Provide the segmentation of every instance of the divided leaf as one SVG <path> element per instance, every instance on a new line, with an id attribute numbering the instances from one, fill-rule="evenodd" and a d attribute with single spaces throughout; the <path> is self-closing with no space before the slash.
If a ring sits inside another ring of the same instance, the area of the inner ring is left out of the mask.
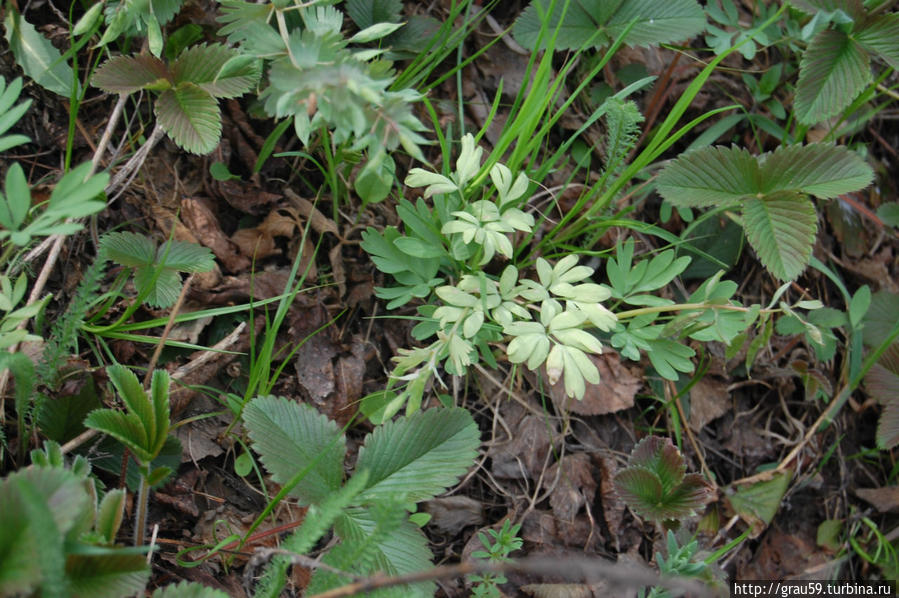
<path id="1" fill-rule="evenodd" d="M 343 475 L 343 461 L 345 453 L 345 440 L 335 423 L 309 405 L 294 402 L 282 397 L 267 396 L 254 398 L 245 408 L 243 418 L 254 448 L 260 455 L 262 461 L 274 480 L 282 485 L 292 481 L 299 473 L 305 473 L 291 491 L 291 495 L 298 497 L 304 504 L 321 503 L 340 488 Z"/>
<path id="2" fill-rule="evenodd" d="M 794 190 L 825 199 L 832 198 L 861 189 L 869 185 L 873 178 L 873 169 L 856 153 L 843 146 L 824 144 L 812 144 L 804 146 L 779 146 L 776 150 L 761 155 L 761 189 L 765 194 L 783 190 Z"/>
<path id="3" fill-rule="evenodd" d="M 669 439 L 653 436 L 642 439 L 633 450 L 628 462 L 628 467 L 619 472 L 614 479 L 614 485 L 618 493 L 628 506 L 643 517 L 656 521 L 687 518 L 694 515 L 697 510 L 712 499 L 709 485 L 697 474 L 685 475 L 686 464 L 681 454 Z"/>
<path id="4" fill-rule="evenodd" d="M 459 479 L 473 463 L 480 440 L 476 424 L 468 411 L 460 408 L 421 411 L 377 427 L 359 451 L 356 471 L 367 470 L 370 476 L 368 487 L 362 496 L 369 499 L 404 493 L 410 502 L 418 502 L 430 499 L 444 491 Z"/>
<path id="5" fill-rule="evenodd" d="M 747 238 L 764 266 L 778 278 L 785 281 L 796 279 L 802 272 L 810 260 L 817 229 L 817 215 L 814 205 L 806 196 L 792 192 L 781 192 L 772 194 L 763 199 L 752 198 L 745 201 L 743 223 Z"/>
<path id="6" fill-rule="evenodd" d="M 864 88 L 872 80 L 868 55 L 859 43 L 848 35 L 840 31 L 827 29 L 821 32 L 810 43 L 800 63 L 800 72 L 795 100 L 795 107 L 799 122 L 809 125 L 825 120 L 840 113 Z"/>
<path id="7" fill-rule="evenodd" d="M 159 124 L 178 146 L 191 153 L 200 154 L 210 153 L 218 144 L 221 134 L 222 123 L 216 99 L 207 91 L 190 82 L 180 82 L 177 87 L 165 90 L 158 99 L 156 105 L 156 112 Z"/>

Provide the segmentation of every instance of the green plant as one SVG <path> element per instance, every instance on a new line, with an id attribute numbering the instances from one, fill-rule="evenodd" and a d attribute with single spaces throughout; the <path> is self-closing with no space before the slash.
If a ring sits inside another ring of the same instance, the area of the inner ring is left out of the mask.
<path id="1" fill-rule="evenodd" d="M 490 537 L 482 532 L 478 532 L 478 537 L 485 550 L 472 551 L 472 557 L 476 559 L 485 559 L 493 563 L 508 561 L 511 553 L 521 548 L 524 541 L 517 536 L 522 524 L 511 525 L 511 521 L 507 519 L 499 530 L 491 529 L 487 530 Z M 473 583 L 471 595 L 486 598 L 497 598 L 501 595 L 498 586 L 507 582 L 506 577 L 500 573 L 485 573 L 469 576 L 469 580 Z"/>
<path id="2" fill-rule="evenodd" d="M 59 444 L 47 442 L 43 451 L 32 451 L 33 467 L 20 469 L 0 481 L 0 510 L 3 514 L 3 524 L 0 528 L 0 595 L 17 595 L 127 596 L 142 590 L 150 574 L 143 549 L 138 550 L 120 547 L 115 544 L 125 505 L 125 493 L 120 490 L 111 490 L 100 496 L 96 481 L 89 476 L 91 467 L 84 457 L 78 456 L 69 466 L 65 466 Z"/>
<path id="3" fill-rule="evenodd" d="M 873 179 L 873 171 L 858 155 L 843 147 L 818 144 L 782 147 L 755 157 L 740 148 L 710 147 L 684 153 L 669 164 L 658 177 L 657 184 L 660 194 L 674 205 L 683 207 L 718 206 L 724 209 L 739 209 L 741 222 L 748 240 L 762 263 L 773 275 L 782 280 L 792 280 L 798 277 L 809 263 L 817 229 L 817 215 L 809 194 L 826 200 L 863 188 Z"/>
<path id="4" fill-rule="evenodd" d="M 156 308 L 169 308 L 175 303 L 182 288 L 181 273 L 205 272 L 212 270 L 215 264 L 213 254 L 209 249 L 193 243 L 178 241 L 169 241 L 158 246 L 150 237 L 128 232 L 115 232 L 104 235 L 99 242 L 103 257 L 131 270 L 138 297 L 137 303 L 142 302 Z"/>
<path id="5" fill-rule="evenodd" d="M 313 133 L 329 133 L 322 141 L 329 162 L 333 162 L 336 147 L 347 143 L 351 150 L 367 152 L 368 160 L 356 178 L 356 188 L 365 201 L 381 201 L 393 185 L 394 162 L 388 153 L 401 146 L 414 157 L 424 162 L 419 145 L 427 142 L 419 133 L 425 128 L 412 113 L 411 105 L 420 95 L 412 89 L 390 90 L 393 79 L 388 61 L 375 61 L 385 50 L 362 48 L 352 49 L 350 44 L 363 44 L 381 39 L 400 28 L 400 23 L 376 22 L 349 38 L 342 35 L 343 14 L 334 7 L 325 5 L 295 7 L 286 3 L 254 4 L 238 0 L 221 0 L 222 15 L 219 19 L 224 25 L 218 32 L 241 49 L 242 61 L 265 60 L 271 65 L 259 96 L 269 116 L 291 119 L 297 136 L 307 146 Z M 338 195 L 338 185 L 332 172 L 329 182 L 334 197 Z"/>
<path id="6" fill-rule="evenodd" d="M 803 54 L 800 64 L 794 105 L 798 122 L 811 125 L 842 113 L 872 83 L 871 64 L 872 55 L 881 59 L 894 69 L 899 68 L 899 47 L 895 42 L 899 34 L 899 14 L 878 14 L 885 5 L 872 10 L 860 1 L 827 2 L 822 0 L 797 0 L 792 3 L 796 8 L 814 17 L 803 32 L 817 31 Z"/>
<path id="7" fill-rule="evenodd" d="M 310 507 L 300 528 L 282 543 L 282 549 L 302 555 L 312 550 L 320 538 L 332 528 L 339 540 L 320 560 L 330 568 L 317 568 L 306 591 L 311 594 L 339 586 L 345 578 L 334 569 L 350 575 L 369 575 L 377 571 L 393 575 L 421 570 L 430 564 L 430 556 L 424 536 L 407 516 L 416 503 L 435 497 L 458 479 L 474 461 L 479 440 L 478 429 L 468 411 L 458 408 L 422 411 L 377 427 L 365 440 L 356 460 L 354 474 L 344 483 L 345 438 L 334 423 L 308 405 L 273 397 L 258 397 L 249 402 L 242 417 L 253 446 L 269 473 L 283 488 L 253 527 L 257 526 L 280 499 L 289 494 Z M 257 596 L 278 596 L 283 588 L 290 558 L 275 556 L 261 581 Z M 433 584 L 423 583 L 403 588 L 402 595 L 431 596 Z M 383 592 L 376 595 L 392 596 L 397 594 Z"/>
<path id="8" fill-rule="evenodd" d="M 680 546 L 675 534 L 672 530 L 668 530 L 666 538 L 668 557 L 664 557 L 661 552 L 656 552 L 656 561 L 661 575 L 695 578 L 707 580 L 710 576 L 709 567 L 707 561 L 697 560 L 696 556 L 699 551 L 699 543 L 695 539 L 684 545 Z M 651 589 L 648 594 L 645 594 L 646 598 L 673 598 L 671 591 L 657 586 Z"/>
<path id="9" fill-rule="evenodd" d="M 216 99 L 238 97 L 254 87 L 260 76 L 259 66 L 255 60 L 240 60 L 234 51 L 220 44 L 201 44 L 185 50 L 169 65 L 154 56 L 143 55 L 114 57 L 103 64 L 93 75 L 91 84 L 108 92 L 126 95 L 142 90 L 151 90 L 160 94 L 155 104 L 155 111 L 158 123 L 174 142 L 188 152 L 201 154 L 210 153 L 218 145 L 221 134 L 221 116 Z"/>
<path id="10" fill-rule="evenodd" d="M 114 438 L 128 449 L 137 461 L 140 474 L 140 486 L 135 513 L 135 546 L 143 545 L 149 489 L 163 482 L 173 471 L 167 466 L 153 466 L 153 462 L 160 454 L 169 437 L 170 419 L 169 389 L 170 375 L 164 370 L 154 370 L 150 383 L 149 392 L 145 391 L 135 374 L 122 365 L 112 365 L 105 370 L 125 407 L 125 413 L 115 409 L 98 409 L 90 412 L 85 420 L 85 426 L 95 429 Z"/>
<path id="11" fill-rule="evenodd" d="M 669 439 L 656 436 L 649 436 L 640 441 L 634 448 L 629 458 L 627 467 L 619 471 L 614 478 L 614 485 L 618 494 L 631 509 L 641 516 L 669 527 L 676 527 L 680 520 L 694 515 L 697 510 L 712 499 L 711 488 L 699 474 L 686 474 L 686 464 L 684 458 Z"/>

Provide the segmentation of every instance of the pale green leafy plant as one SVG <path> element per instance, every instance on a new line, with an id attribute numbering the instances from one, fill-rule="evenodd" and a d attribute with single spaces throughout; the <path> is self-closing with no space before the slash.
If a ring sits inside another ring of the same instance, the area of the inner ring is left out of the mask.
<path id="1" fill-rule="evenodd" d="M 314 132 L 329 131 L 330 137 L 325 143 L 337 145 L 348 144 L 351 150 L 367 152 L 368 161 L 357 176 L 357 189 L 366 201 L 379 201 L 386 196 L 393 184 L 394 162 L 388 153 L 402 146 L 411 156 L 424 161 L 419 146 L 427 141 L 419 134 L 425 128 L 412 112 L 411 105 L 421 97 L 412 89 L 390 89 L 394 79 L 387 61 L 374 61 L 386 50 L 351 46 L 380 40 L 403 25 L 399 23 L 377 22 L 348 38 L 342 34 L 343 13 L 329 5 L 299 6 L 286 2 L 255 4 L 237 0 L 221 0 L 222 14 L 219 21 L 225 25 L 218 32 L 238 47 L 244 60 L 251 58 L 267 61 L 270 67 L 260 95 L 265 111 L 272 117 L 292 119 L 296 135 L 307 146 Z"/>
<path id="2" fill-rule="evenodd" d="M 255 449 L 274 481 L 284 486 L 277 499 L 289 494 L 310 508 L 301 526 L 282 543 L 282 550 L 303 555 L 311 552 L 322 537 L 332 529 L 337 539 L 320 559 L 330 569 L 316 569 L 306 590 L 311 595 L 351 582 L 352 576 L 367 576 L 377 572 L 392 575 L 421 571 L 432 564 L 425 536 L 409 518 L 417 503 L 435 497 L 456 482 L 474 462 L 479 441 L 478 429 L 469 412 L 460 408 L 427 410 L 381 425 L 366 437 L 358 453 L 353 475 L 344 482 L 346 440 L 336 424 L 311 406 L 276 397 L 258 397 L 249 402 L 243 413 L 244 424 Z M 256 596 L 278 597 L 283 590 L 290 559 L 279 555 L 272 560 L 258 586 Z M 376 596 L 433 596 L 434 584 L 426 582 L 375 592 Z M 333 569 L 346 572 L 346 576 L 334 573 Z"/>
<path id="3" fill-rule="evenodd" d="M 220 44 L 201 44 L 185 50 L 169 65 L 155 56 L 145 55 L 114 57 L 103 64 L 93 75 L 91 84 L 108 92 L 126 95 L 141 90 L 150 90 L 161 94 L 154 105 L 158 123 L 176 144 L 191 153 L 205 154 L 213 151 L 220 141 L 222 123 L 217 98 L 235 98 L 254 88 L 261 73 L 258 61 L 241 59 L 236 52 Z"/>

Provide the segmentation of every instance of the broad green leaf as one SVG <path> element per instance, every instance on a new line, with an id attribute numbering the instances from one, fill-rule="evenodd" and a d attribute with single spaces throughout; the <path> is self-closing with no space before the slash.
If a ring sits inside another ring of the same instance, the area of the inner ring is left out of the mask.
<path id="1" fill-rule="evenodd" d="M 667 0 L 663 3 L 656 0 L 625 0 L 608 23 L 608 36 L 613 39 L 622 34 L 630 23 L 635 22 L 625 39 L 625 43 L 634 46 L 647 46 L 672 42 L 685 41 L 701 33 L 706 28 L 706 18 L 702 8 L 695 0 Z"/>
<path id="2" fill-rule="evenodd" d="M 394 23 L 400 20 L 403 5 L 401 0 L 348 0 L 345 7 L 348 15 L 360 29 L 364 29 L 376 24 L 385 22 L 390 23 Z"/>
<path id="3" fill-rule="evenodd" d="M 17 230 L 24 222 L 31 207 L 31 193 L 21 165 L 16 161 L 8 169 L 5 182 L 5 195 L 0 202 L 0 225 L 8 229 Z"/>
<path id="4" fill-rule="evenodd" d="M 175 240 L 161 245 L 156 252 L 156 263 L 162 265 L 166 268 L 183 272 L 206 272 L 212 270 L 215 265 L 214 256 L 208 248 L 194 243 Z"/>
<path id="5" fill-rule="evenodd" d="M 139 294 L 144 297 L 143 301 L 148 305 L 158 308 L 164 308 L 171 307 L 176 302 L 182 288 L 182 282 L 181 275 L 176 271 L 166 268 L 160 268 L 152 266 L 146 266 L 137 269 L 134 273 L 134 285 Z"/>
<path id="6" fill-rule="evenodd" d="M 102 194 L 109 181 L 109 173 L 103 172 L 86 178 L 91 166 L 91 162 L 85 162 L 65 174 L 54 188 L 51 194 L 46 214 L 51 214 L 60 219 L 84 217 L 105 208 L 105 199 Z"/>
<path id="7" fill-rule="evenodd" d="M 141 554 L 122 554 L 109 553 L 100 555 L 84 554 L 69 554 L 66 560 L 66 573 L 73 595 L 78 596 L 105 597 L 112 598 L 142 593 L 150 576 L 150 569 L 146 562 L 146 557 Z"/>
<path id="8" fill-rule="evenodd" d="M 899 228 L 899 202 L 886 202 L 877 207 L 877 216 L 888 226 Z"/>
<path id="9" fill-rule="evenodd" d="M 22 68 L 25 74 L 46 89 L 64 97 L 69 98 L 81 91 L 71 67 L 63 60 L 59 51 L 29 23 L 24 19 L 12 5 L 8 3 L 4 20 L 5 36 L 16 61 Z"/>
<path id="10" fill-rule="evenodd" d="M 127 447 L 134 455 L 138 459 L 145 464 L 152 460 L 153 455 L 146 450 L 148 442 L 145 430 L 139 418 L 133 414 L 127 414 L 109 409 L 99 409 L 90 413 L 85 420 L 85 426 L 97 430 L 114 438 Z"/>
<path id="11" fill-rule="evenodd" d="M 412 237 L 400 237 L 394 241 L 395 246 L 404 253 L 413 258 L 439 258 L 446 255 L 446 250 L 442 245 L 434 246 L 420 239 Z"/>
<path id="12" fill-rule="evenodd" d="M 871 303 L 864 318 L 863 334 L 865 346 L 875 348 L 882 344 L 886 339 L 896 322 L 896 315 L 899 311 L 899 294 L 892 293 L 886 290 L 881 290 L 873 294 Z"/>
<path id="13" fill-rule="evenodd" d="M 771 194 L 763 199 L 751 198 L 744 202 L 743 223 L 747 238 L 763 265 L 780 280 L 787 281 L 796 279 L 804 270 L 809 262 L 816 234 L 817 216 L 813 203 L 806 197 L 798 193 L 782 192 Z"/>
<path id="14" fill-rule="evenodd" d="M 862 28 L 854 32 L 853 36 L 865 49 L 878 55 L 894 69 L 899 70 L 899 24 L 899 14 L 895 13 L 877 16 L 865 23 Z"/>
<path id="15" fill-rule="evenodd" d="M 64 530 L 72 525 L 73 520 L 54 521 L 54 514 L 45 500 L 43 491 L 26 477 L 16 477 L 14 483 L 21 499 L 24 512 L 29 521 L 29 533 L 33 535 L 39 548 L 39 553 L 36 557 L 41 571 L 41 594 L 48 596 L 64 596 L 67 590 L 64 572 L 65 563 Z"/>
<path id="16" fill-rule="evenodd" d="M 831 198 L 861 189 L 869 185 L 873 178 L 873 170 L 858 154 L 845 147 L 825 144 L 812 144 L 808 145 L 779 146 L 774 152 L 769 152 L 760 156 L 762 189 L 763 193 L 791 190 L 809 194 L 822 198 Z"/>
<path id="17" fill-rule="evenodd" d="M 393 186 L 395 178 L 395 164 L 392 158 L 385 152 L 378 152 L 375 156 L 371 157 L 355 178 L 354 189 L 364 203 L 377 203 L 386 198 Z"/>
<path id="18" fill-rule="evenodd" d="M 556 1 L 552 13 L 543 24 L 550 7 L 550 0 L 536 0 L 531 2 L 516 20 L 513 26 L 513 34 L 516 41 L 526 48 L 544 50 L 558 27 L 558 35 L 553 48 L 558 51 L 580 48 L 589 42 L 596 46 L 604 45 L 610 41 L 605 33 L 596 34 L 600 28 L 591 15 L 582 7 L 580 2 L 564 2 Z M 536 48 L 538 38 L 542 39 L 540 48 Z M 544 31 L 542 38 L 540 38 L 540 31 Z M 565 11 L 565 4 L 569 5 Z"/>
<path id="19" fill-rule="evenodd" d="M 859 18 L 864 15 L 864 8 L 861 0 L 791 0 L 791 5 L 808 14 L 814 14 L 817 12 L 833 12 L 840 10 L 850 17 Z"/>
<path id="20" fill-rule="evenodd" d="M 781 500 L 789 485 L 791 474 L 787 472 L 776 473 L 772 479 L 747 486 L 741 486 L 733 493 L 728 496 L 729 500 L 735 512 L 749 522 L 759 532 L 772 521 L 780 505 Z"/>
<path id="21" fill-rule="evenodd" d="M 658 191 L 665 199 L 679 207 L 709 207 L 713 205 L 731 206 L 746 198 L 759 192 L 762 184 L 757 160 L 747 150 L 734 147 L 715 146 L 703 148 L 686 152 L 670 163 L 660 174 L 657 181 Z"/>
<path id="22" fill-rule="evenodd" d="M 297 497 L 305 504 L 321 503 L 341 487 L 345 449 L 345 441 L 336 424 L 310 406 L 290 401 L 282 397 L 267 396 L 253 399 L 244 410 L 243 418 L 254 448 L 259 454 L 263 463 L 277 483 L 286 484 L 301 472 L 307 472 L 291 490 L 291 494 Z"/>
<path id="23" fill-rule="evenodd" d="M 164 90 L 156 102 L 156 112 L 159 123 L 176 144 L 190 153 L 203 154 L 210 153 L 218 144 L 221 134 L 221 116 L 215 99 L 209 92 L 190 82 L 181 82 L 176 88 Z"/>
<path id="24" fill-rule="evenodd" d="M 690 347 L 669 339 L 654 339 L 649 342 L 649 347 L 646 351 L 652 365 L 663 378 L 675 381 L 679 378 L 678 372 L 687 373 L 692 372 L 694 367 L 691 358 L 695 355 L 695 351 Z"/>
<path id="25" fill-rule="evenodd" d="M 806 50 L 800 63 L 800 71 L 794 104 L 799 122 L 810 126 L 839 114 L 860 93 L 871 80 L 871 75 L 868 55 L 857 41 L 839 30 L 826 30 L 816 35 Z"/>
<path id="26" fill-rule="evenodd" d="M 92 85 L 110 93 L 129 94 L 142 89 L 162 90 L 171 86 L 171 76 L 165 64 L 158 58 L 149 55 L 117 56 L 108 60 L 96 70 L 91 79 Z"/>
<path id="27" fill-rule="evenodd" d="M 351 43 L 369 43 L 387 36 L 396 31 L 404 25 L 401 23 L 394 23 L 380 22 L 365 28 L 354 35 L 348 41 Z"/>
<path id="28" fill-rule="evenodd" d="M 239 96 L 251 89 L 259 79 L 261 72 L 258 62 L 254 59 L 244 60 L 238 63 L 232 62 L 230 68 L 225 69 L 226 65 L 238 56 L 234 51 L 220 44 L 200 44 L 183 51 L 172 65 L 172 75 L 175 83 L 189 82 L 195 84 L 215 98 L 231 98 Z"/>
<path id="29" fill-rule="evenodd" d="M 406 494 L 410 503 L 427 500 L 444 491 L 459 479 L 473 463 L 479 443 L 479 432 L 469 412 L 459 408 L 422 411 L 379 426 L 366 440 L 365 445 L 360 449 L 356 469 L 369 471 L 369 487 L 362 496 L 373 499 L 394 494 Z"/>
<path id="30" fill-rule="evenodd" d="M 95 526 L 96 531 L 106 539 L 107 543 L 114 543 L 123 519 L 126 496 L 125 489 L 114 489 L 107 492 L 104 496 L 97 510 Z"/>

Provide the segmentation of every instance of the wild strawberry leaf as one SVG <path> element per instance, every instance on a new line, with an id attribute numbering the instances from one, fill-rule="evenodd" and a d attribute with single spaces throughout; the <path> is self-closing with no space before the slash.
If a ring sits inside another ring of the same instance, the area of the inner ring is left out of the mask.
<path id="1" fill-rule="evenodd" d="M 156 102 L 156 111 L 159 124 L 177 145 L 189 152 L 199 154 L 211 153 L 218 144 L 221 133 L 221 119 L 216 100 L 209 92 L 190 82 L 181 82 L 176 88 L 165 90 Z"/>
<path id="2" fill-rule="evenodd" d="M 871 80 L 869 57 L 860 43 L 845 33 L 835 30 L 825 30 L 816 35 L 806 50 L 800 63 L 800 71 L 794 104 L 799 122 L 810 125 L 820 122 L 838 114 L 858 95 Z"/>
<path id="3" fill-rule="evenodd" d="M 131 56 L 117 56 L 108 60 L 98 68 L 91 78 L 92 85 L 110 93 L 129 94 L 142 89 L 164 89 L 171 86 L 170 74 L 165 64 L 158 58 L 148 55 Z"/>
<path id="4" fill-rule="evenodd" d="M 212 252 L 207 248 L 194 243 L 175 240 L 168 243 L 161 244 L 156 251 L 156 263 L 163 264 L 164 257 L 164 267 L 181 272 L 204 272 L 212 270 L 215 264 Z"/>
<path id="5" fill-rule="evenodd" d="M 252 58 L 241 58 L 236 52 L 220 44 L 200 44 L 187 49 L 181 53 L 171 66 L 174 83 L 192 82 L 215 98 L 231 98 L 236 97 L 250 90 L 259 79 L 261 72 L 258 61 Z"/>
<path id="6" fill-rule="evenodd" d="M 865 49 L 878 55 L 894 69 L 899 70 L 899 29 L 899 14 L 881 15 L 867 21 L 862 28 L 854 32 L 854 37 Z"/>
<path id="7" fill-rule="evenodd" d="M 640 441 L 633 450 L 628 460 L 628 467 L 639 467 L 644 468 L 656 474 L 665 492 L 669 492 L 677 486 L 683 479 L 686 472 L 686 464 L 683 457 L 670 439 L 657 436 L 649 436 Z"/>
<path id="8" fill-rule="evenodd" d="M 743 223 L 747 238 L 763 265 L 778 278 L 784 281 L 794 280 L 802 273 L 810 259 L 817 228 L 817 217 L 814 205 L 805 195 L 793 192 L 773 193 L 762 199 L 751 198 L 744 201 Z"/>
<path id="9" fill-rule="evenodd" d="M 729 501 L 735 512 L 751 524 L 757 533 L 761 532 L 773 519 L 791 480 L 791 473 L 778 473 L 772 479 L 740 487 L 728 497 Z"/>

